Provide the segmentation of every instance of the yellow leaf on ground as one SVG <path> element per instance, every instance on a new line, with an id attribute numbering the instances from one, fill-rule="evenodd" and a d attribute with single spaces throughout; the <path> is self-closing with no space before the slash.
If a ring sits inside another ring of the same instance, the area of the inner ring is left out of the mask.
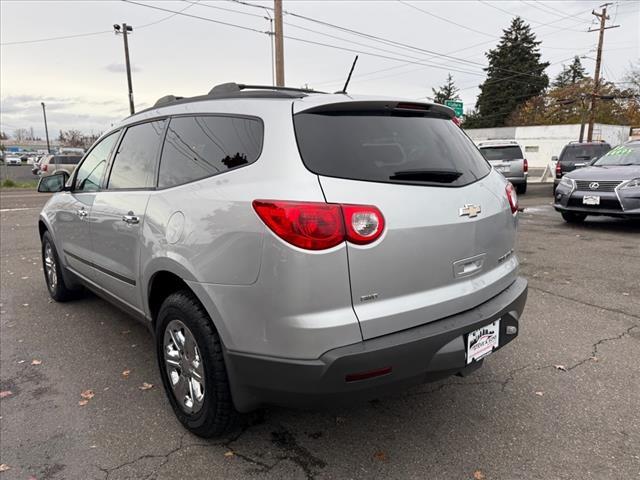
<path id="1" fill-rule="evenodd" d="M 381 451 L 377 451 L 379 452 L 375 452 L 373 456 L 374 458 L 375 459 L 379 461 L 387 461 L 388 458 L 385 452 Z"/>
<path id="2" fill-rule="evenodd" d="M 92 399 L 95 395 L 94 391 L 90 389 L 84 391 L 80 394 L 83 399 L 88 400 Z"/>
<path id="3" fill-rule="evenodd" d="M 131 372 L 131 371 L 127 369 L 122 372 L 122 376 L 124 377 L 128 377 Z"/>
<path id="4" fill-rule="evenodd" d="M 9 470 L 11 467 L 8 465 L 3 463 L 1 464 L 0 465 L 0 472 L 4 472 Z"/>
<path id="5" fill-rule="evenodd" d="M 485 480 L 486 478 L 482 471 L 480 470 L 476 470 L 475 472 L 474 470 L 473 476 L 474 480 Z"/>
<path id="6" fill-rule="evenodd" d="M 228 451 L 224 453 L 224 456 L 227 457 L 231 457 L 235 455 L 233 451 Z"/>

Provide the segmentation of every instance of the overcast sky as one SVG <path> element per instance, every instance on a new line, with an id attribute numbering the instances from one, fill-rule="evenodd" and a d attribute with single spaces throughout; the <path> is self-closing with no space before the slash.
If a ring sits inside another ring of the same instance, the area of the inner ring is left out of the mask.
<path id="1" fill-rule="evenodd" d="M 226 82 L 272 84 L 270 37 L 262 32 L 269 31 L 268 10 L 228 1 L 136 1 L 145 5 L 116 1 L 0 1 L 1 36 L 0 67 L 1 129 L 10 133 L 17 128 L 33 128 L 37 135 L 44 136 L 40 101 L 46 101 L 50 131 L 54 137 L 61 128 L 100 132 L 129 114 L 122 37 L 113 34 L 113 24 L 126 22 L 135 28 L 130 40 L 135 104 L 139 110 L 166 94 L 190 96 L 206 93 L 214 85 Z M 493 47 L 516 13 L 532 26 L 541 44 L 542 59 L 552 64 L 547 71 L 551 79 L 573 55 L 586 55 L 583 64 L 593 74 L 597 33 L 586 33 L 596 26 L 591 11 L 604 1 L 559 1 L 302 1 L 284 0 L 285 42 L 285 77 L 287 86 L 304 86 L 333 91 L 341 88 L 356 52 L 361 54 L 349 90 L 355 93 L 394 95 L 416 100 L 431 95 L 431 88 L 441 85 L 449 71 L 453 74 L 466 110 L 473 107 L 483 75 L 484 52 Z M 640 58 L 640 0 L 618 1 L 610 7 L 611 21 L 621 27 L 605 31 L 603 74 L 608 80 L 621 81 L 631 62 Z M 293 13 L 370 35 L 366 37 L 296 17 Z M 257 30 L 247 30 L 187 16 L 192 15 Z M 271 8 L 274 2 L 246 1 Z M 372 37 L 399 42 L 392 44 L 375 41 Z M 96 34 L 55 40 L 51 37 Z M 157 8 L 183 13 L 178 15 Z"/>

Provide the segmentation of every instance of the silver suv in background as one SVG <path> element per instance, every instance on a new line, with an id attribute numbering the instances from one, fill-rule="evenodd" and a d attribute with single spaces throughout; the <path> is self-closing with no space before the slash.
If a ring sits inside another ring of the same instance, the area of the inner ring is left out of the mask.
<path id="1" fill-rule="evenodd" d="M 100 137 L 71 176 L 64 172 L 40 180 L 39 191 L 57 191 L 43 208 L 39 221 L 46 284 L 53 300 L 70 300 L 79 286 L 84 285 L 143 321 L 154 334 L 160 372 L 168 399 L 183 426 L 204 437 L 222 434 L 239 414 L 266 404 L 321 407 L 374 398 L 412 384 L 474 371 L 490 354 L 516 338 L 527 293 L 527 282 L 519 276 L 515 248 L 518 207 L 514 187 L 488 165 L 475 146 L 453 121 L 454 112 L 445 106 L 386 98 L 320 93 L 306 90 L 224 84 L 197 98 L 162 97 L 153 107 L 128 118 Z"/>
<path id="2" fill-rule="evenodd" d="M 492 141 L 484 141 L 478 143 L 478 147 L 483 155 L 491 165 L 514 185 L 518 194 L 524 194 L 527 189 L 528 167 L 528 162 L 525 158 L 521 146 L 514 140 L 494 140 Z"/>
<path id="3" fill-rule="evenodd" d="M 64 171 L 70 175 L 79 163 L 82 158 L 82 154 L 67 154 L 55 155 L 49 154 L 42 157 L 38 165 L 32 169 L 32 173 L 44 177 L 56 174 Z"/>

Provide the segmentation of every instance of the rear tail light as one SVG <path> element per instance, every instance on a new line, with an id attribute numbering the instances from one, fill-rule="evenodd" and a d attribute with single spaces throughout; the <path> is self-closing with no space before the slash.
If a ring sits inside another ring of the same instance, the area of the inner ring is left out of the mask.
<path id="1" fill-rule="evenodd" d="M 556 163 L 555 172 L 556 174 L 556 178 L 561 178 L 562 176 L 562 169 L 559 159 Z"/>
<path id="2" fill-rule="evenodd" d="M 523 165 L 523 169 L 524 173 L 527 173 L 528 171 L 528 163 L 527 159 L 524 159 Z"/>
<path id="3" fill-rule="evenodd" d="M 41 166 L 41 170 L 45 172 L 49 171 L 48 170 L 48 166 L 49 165 L 45 164 Z"/>
<path id="4" fill-rule="evenodd" d="M 371 243 L 379 238 L 384 228 L 384 219 L 381 213 L 376 207 L 370 206 L 332 204 L 316 202 L 296 202 L 269 200 L 253 200 L 253 207 L 260 218 L 276 235 L 292 245 L 309 250 L 321 250 L 330 248 L 346 241 L 361 245 Z"/>
<path id="5" fill-rule="evenodd" d="M 361 245 L 370 243 L 376 240 L 381 234 L 384 229 L 384 219 L 381 212 L 375 206 L 347 205 L 341 205 L 344 218 L 346 230 L 346 240 L 352 243 Z"/>
<path id="6" fill-rule="evenodd" d="M 515 214 L 518 210 L 518 200 L 516 192 L 514 186 L 510 183 L 508 183 L 506 187 L 506 193 L 510 206 L 512 214 Z"/>

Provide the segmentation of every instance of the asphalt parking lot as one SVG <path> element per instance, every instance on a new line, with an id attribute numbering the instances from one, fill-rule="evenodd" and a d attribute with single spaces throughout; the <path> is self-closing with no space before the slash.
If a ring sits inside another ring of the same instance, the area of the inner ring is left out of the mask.
<path id="1" fill-rule="evenodd" d="M 612 219 L 588 219 L 584 225 L 568 225 L 550 208 L 550 185 L 530 185 L 530 192 L 520 199 L 526 209 L 521 218 L 518 250 L 523 272 L 530 282 L 529 298 L 518 339 L 486 360 L 483 368 L 469 377 L 447 379 L 343 411 L 308 412 L 271 408 L 248 418 L 242 427 L 222 440 L 206 441 L 188 434 L 177 422 L 161 388 L 151 338 L 145 327 L 91 294 L 73 303 L 59 304 L 50 302 L 41 270 L 36 218 L 47 197 L 26 190 L 0 193 L 1 266 L 0 329 L 0 462 L 8 467 L 0 479 L 165 479 L 200 478 L 349 479 L 353 478 L 418 479 L 624 479 L 640 477 L 640 224 Z M 96 393 L 84 406 L 78 404 L 87 389 Z M 145 381 L 154 387 L 140 389 Z"/>

